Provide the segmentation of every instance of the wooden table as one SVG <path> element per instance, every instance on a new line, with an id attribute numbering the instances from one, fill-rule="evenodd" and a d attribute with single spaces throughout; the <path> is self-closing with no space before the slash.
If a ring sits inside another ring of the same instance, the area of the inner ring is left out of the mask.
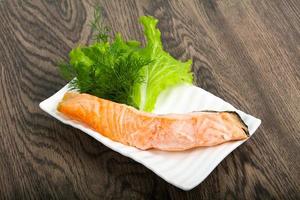
<path id="1" fill-rule="evenodd" d="M 189 192 L 183 191 L 167 183 L 145 167 L 111 150 L 80 131 L 64 125 L 41 111 L 37 104 L 53 94 L 66 83 L 59 75 L 56 64 L 58 60 L 66 59 L 70 50 L 77 45 L 90 43 L 92 35 L 89 22 L 92 18 L 93 1 L 79 0 L 59 1 L 51 0 L 0 0 L 0 65 L 1 69 L 0 82 L 0 197 L 11 199 L 19 198 L 68 199 L 247 199 L 300 199 L 300 193 L 300 35 L 300 0 L 181 0 L 168 1 L 138 0 L 113 0 L 101 1 L 104 11 L 105 23 L 111 27 L 114 33 L 120 32 L 125 38 L 144 40 L 141 27 L 138 23 L 138 17 L 145 14 L 154 16 L 160 20 L 159 24 L 165 49 L 175 57 L 182 60 L 192 58 L 196 84 L 231 103 L 235 106 L 262 119 L 262 124 L 253 137 L 227 157 L 211 174 L 204 182 Z"/>

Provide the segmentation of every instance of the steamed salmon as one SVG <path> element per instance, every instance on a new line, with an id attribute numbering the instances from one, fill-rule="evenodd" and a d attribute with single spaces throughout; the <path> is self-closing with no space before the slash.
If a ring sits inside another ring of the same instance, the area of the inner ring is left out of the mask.
<path id="1" fill-rule="evenodd" d="M 246 139 L 249 135 L 247 127 L 236 112 L 194 112 L 186 114 L 172 114 L 160 115 L 143 112 L 132 107 L 96 97 L 88 94 L 81 94 L 73 92 L 67 92 L 58 106 L 57 110 L 72 119 L 82 122 L 103 135 L 113 140 L 121 143 L 139 148 L 144 150 L 152 148 L 170 151 L 179 151 L 202 146 L 211 146 L 234 140 L 239 140 Z"/>

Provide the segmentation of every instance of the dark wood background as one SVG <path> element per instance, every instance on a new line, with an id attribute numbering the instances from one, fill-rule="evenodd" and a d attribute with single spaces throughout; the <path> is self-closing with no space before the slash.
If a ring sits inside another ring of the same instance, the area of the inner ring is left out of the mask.
<path id="1" fill-rule="evenodd" d="M 61 88 L 66 82 L 59 76 L 56 62 L 67 57 L 69 51 L 78 44 L 88 44 L 91 40 L 91 30 L 88 22 L 92 19 L 93 1 L 78 0 L 0 0 L 0 132 L 0 198 L 15 199 L 23 198 L 62 199 L 251 199 L 300 199 L 300 39 L 300 0 L 294 0 L 156 0 L 113 0 L 101 1 L 104 11 L 105 22 L 112 27 L 113 33 L 120 32 L 125 38 L 143 40 L 142 30 L 137 20 L 139 16 L 149 14 L 158 18 L 165 48 L 175 57 L 184 60 L 192 57 L 196 84 L 201 87 L 219 96 L 237 107 L 262 119 L 262 125 L 251 139 L 227 157 L 211 174 L 204 182 L 189 192 L 183 191 L 167 183 L 143 166 L 111 150 L 80 131 L 62 124 L 39 109 L 38 104 Z"/>

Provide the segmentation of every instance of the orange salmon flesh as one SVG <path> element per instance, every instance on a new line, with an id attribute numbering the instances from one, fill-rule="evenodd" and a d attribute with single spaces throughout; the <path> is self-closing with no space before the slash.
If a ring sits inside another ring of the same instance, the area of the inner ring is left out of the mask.
<path id="1" fill-rule="evenodd" d="M 74 92 L 67 92 L 62 100 L 58 105 L 57 110 L 70 118 L 83 123 L 112 140 L 144 150 L 152 148 L 169 151 L 180 151 L 203 146 L 214 146 L 229 141 L 246 139 L 249 135 L 247 127 L 236 112 L 216 112 L 212 111 L 194 112 L 186 114 L 171 114 L 159 115 L 140 111 L 132 107 L 96 97 L 88 94 L 82 94 Z"/>

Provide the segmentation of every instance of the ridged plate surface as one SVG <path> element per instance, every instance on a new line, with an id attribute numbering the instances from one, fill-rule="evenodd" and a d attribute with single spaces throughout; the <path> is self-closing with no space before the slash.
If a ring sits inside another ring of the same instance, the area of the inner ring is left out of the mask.
<path id="1" fill-rule="evenodd" d="M 190 190 L 202 182 L 224 158 L 245 141 L 238 141 L 226 143 L 215 147 L 196 148 L 191 150 L 180 152 L 167 152 L 156 150 L 143 151 L 136 148 L 124 145 L 113 141 L 90 129 L 86 126 L 73 120 L 66 118 L 56 110 L 57 104 L 62 98 L 64 94 L 68 89 L 67 85 L 52 96 L 40 103 L 41 109 L 62 122 L 79 129 L 91 136 L 109 148 L 142 164 L 151 170 L 166 181 L 184 190 Z M 261 120 L 236 109 L 231 105 L 223 100 L 204 90 L 195 86 L 182 85 L 170 89 L 164 92 L 160 95 L 154 112 L 159 114 L 172 113 L 184 113 L 194 111 L 208 110 L 225 111 L 237 111 L 248 126 L 251 136 L 260 125 Z"/>

